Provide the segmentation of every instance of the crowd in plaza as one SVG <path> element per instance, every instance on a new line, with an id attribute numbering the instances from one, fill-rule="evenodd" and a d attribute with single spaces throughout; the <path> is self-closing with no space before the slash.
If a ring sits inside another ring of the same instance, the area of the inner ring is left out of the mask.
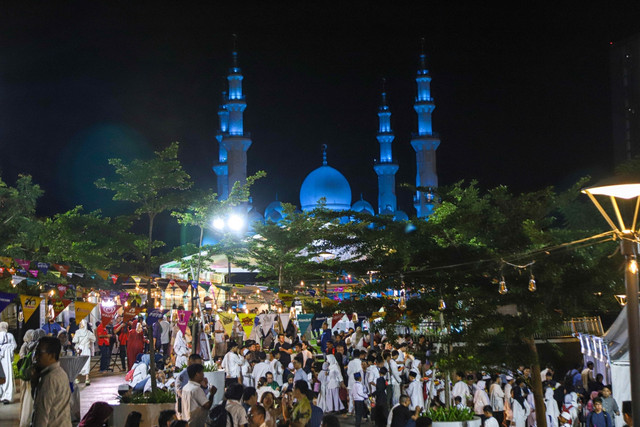
<path id="1" fill-rule="evenodd" d="M 484 427 L 536 427 L 536 412 L 531 369 L 522 365 L 514 369 L 476 372 L 456 372 L 450 381 L 431 364 L 432 345 L 424 335 L 401 335 L 391 341 L 379 332 L 370 333 L 355 324 L 346 331 L 332 330 L 326 322 L 312 335 L 301 335 L 295 326 L 285 330 L 275 327 L 259 340 L 248 340 L 239 327 L 229 337 L 219 319 L 207 325 L 197 340 L 192 339 L 190 329 L 182 330 L 166 316 L 150 326 L 140 317 L 127 322 L 117 317 L 110 325 L 81 323 L 63 328 L 52 319 L 40 329 L 26 331 L 19 351 L 21 426 L 71 426 L 70 402 L 72 389 L 83 378 L 86 386 L 90 386 L 90 357 L 72 384 L 60 365 L 59 356 L 91 355 L 100 350 L 100 372 L 110 371 L 117 362 L 125 375 L 125 394 L 151 391 L 149 337 L 153 335 L 156 354 L 156 380 L 158 388 L 176 392 L 175 410 L 161 413 L 159 425 L 272 427 L 281 426 L 303 427 L 338 426 L 343 417 L 355 417 L 355 427 L 367 422 L 379 427 L 423 427 L 431 425 L 428 410 L 448 405 L 468 409 L 480 418 Z M 624 412 L 626 425 L 631 425 L 630 402 L 616 402 L 611 395 L 611 387 L 602 383 L 602 374 L 594 375 L 593 364 L 589 363 L 559 375 L 549 366 L 541 372 L 546 418 L 548 427 L 615 427 L 614 416 Z M 5 403 L 13 401 L 13 356 L 18 344 L 3 321 L 0 325 L 0 399 Z M 112 412 L 104 402 L 96 402 L 79 426 L 102 425 Z M 205 368 L 224 372 L 224 400 L 219 404 L 213 404 L 217 388 L 204 377 Z M 132 412 L 126 426 L 135 426 L 141 414 Z M 32 375 L 21 376 L 32 367 Z"/>

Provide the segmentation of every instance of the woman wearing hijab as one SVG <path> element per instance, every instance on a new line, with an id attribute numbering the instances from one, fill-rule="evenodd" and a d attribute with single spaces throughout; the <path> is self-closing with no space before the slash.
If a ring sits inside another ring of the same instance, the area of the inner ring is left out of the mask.
<path id="1" fill-rule="evenodd" d="M 78 427 L 102 427 L 110 416 L 113 411 L 113 409 L 108 403 L 104 402 L 94 402 L 91 406 L 88 411 L 79 423 Z"/>
<path id="2" fill-rule="evenodd" d="M 579 416 L 579 407 L 577 401 L 577 395 L 574 391 L 565 395 L 564 399 L 564 403 L 562 409 L 563 412 L 567 412 L 570 414 L 573 427 L 577 427 L 580 425 Z"/>
<path id="3" fill-rule="evenodd" d="M 545 396 L 544 400 L 546 411 L 547 427 L 558 427 L 558 418 L 560 414 L 557 403 L 554 398 L 554 391 L 551 387 L 547 387 L 545 391 Z"/>
<path id="4" fill-rule="evenodd" d="M 129 331 L 127 346 L 127 360 L 128 370 L 130 371 L 136 361 L 137 355 L 144 352 L 144 348 L 145 340 L 143 327 L 141 322 L 137 322 L 135 330 Z"/>
<path id="5" fill-rule="evenodd" d="M 178 369 L 182 369 L 183 366 L 187 365 L 188 360 L 189 350 L 187 339 L 185 335 L 180 328 L 178 329 L 173 346 L 173 350 L 175 354 L 175 367 Z M 189 330 L 188 328 L 185 330 Z"/>
<path id="6" fill-rule="evenodd" d="M 0 386 L 0 400 L 5 404 L 11 403 L 13 400 L 14 387 L 13 374 L 13 366 L 14 352 L 17 347 L 17 344 L 13 335 L 8 332 L 8 322 L 0 322 L 0 362 L 4 371 L 6 379 L 5 383 Z"/>
<path id="7" fill-rule="evenodd" d="M 20 360 L 27 356 L 29 352 L 29 344 L 33 342 L 33 336 L 34 330 L 30 329 L 25 332 L 25 333 L 23 337 L 23 343 L 20 349 L 19 354 L 19 358 Z"/>
<path id="8" fill-rule="evenodd" d="M 75 345 L 77 354 L 81 356 L 90 356 L 87 360 L 79 374 L 80 375 L 85 375 L 85 385 L 90 386 L 90 380 L 89 376 L 91 365 L 90 367 L 93 345 L 96 341 L 95 335 L 87 329 L 86 320 L 81 320 L 79 327 L 74 336 L 73 341 Z M 76 377 L 76 384 L 78 381 Z"/>
<path id="9" fill-rule="evenodd" d="M 338 412 L 344 410 L 344 405 L 343 405 L 339 395 L 339 388 L 345 388 L 341 371 L 337 361 L 334 355 L 328 354 L 327 359 L 329 366 L 326 382 L 326 391 L 323 412 Z"/>
<path id="10" fill-rule="evenodd" d="M 23 379 L 21 390 L 20 427 L 29 427 L 32 421 L 33 403 L 31 381 L 24 381 Z M 24 335 L 25 343 L 28 338 L 29 340 L 27 347 L 23 344 L 21 351 L 26 351 L 26 358 L 34 350 L 37 345 L 39 339 L 47 335 L 43 329 L 37 329 L 35 330 L 30 330 L 30 337 L 27 335 L 29 331 Z"/>
<path id="11" fill-rule="evenodd" d="M 513 386 L 512 393 L 511 405 L 512 413 L 512 424 L 516 427 L 525 427 L 527 418 L 530 413 L 530 407 L 526 400 L 526 398 L 523 394 L 523 391 L 520 385 L 521 379 L 519 381 L 514 388 Z"/>

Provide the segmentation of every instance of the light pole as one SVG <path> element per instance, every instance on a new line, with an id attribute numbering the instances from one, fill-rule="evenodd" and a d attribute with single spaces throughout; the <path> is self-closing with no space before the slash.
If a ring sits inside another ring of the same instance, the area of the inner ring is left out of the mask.
<path id="1" fill-rule="evenodd" d="M 221 233 L 225 235 L 229 232 L 236 234 L 241 234 L 246 226 L 246 221 L 244 217 L 236 213 L 232 213 L 226 218 L 221 217 L 217 217 L 212 220 L 212 225 L 214 229 Z M 227 283 L 231 283 L 231 266 L 230 257 L 228 253 L 226 254 L 227 260 Z"/>
<path id="2" fill-rule="evenodd" d="M 630 380 L 632 409 L 632 416 L 634 420 L 640 420 L 640 318 L 638 296 L 638 266 L 637 262 L 639 237 L 637 226 L 637 222 L 640 205 L 640 183 L 615 183 L 611 182 L 582 190 L 586 193 L 620 240 L 621 253 L 625 258 L 625 279 L 627 302 L 627 312 L 629 351 Z M 633 216 L 630 224 L 625 224 L 621 210 L 625 205 L 619 206 L 618 199 L 622 201 L 636 199 L 633 209 Z M 596 198 L 596 195 L 609 197 L 618 225 L 614 222 Z"/>

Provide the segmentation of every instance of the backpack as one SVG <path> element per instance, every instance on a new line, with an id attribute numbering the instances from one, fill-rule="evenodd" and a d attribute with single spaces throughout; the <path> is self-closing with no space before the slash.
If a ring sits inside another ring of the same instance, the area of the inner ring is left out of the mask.
<path id="1" fill-rule="evenodd" d="M 207 422 L 207 426 L 214 427 L 227 427 L 227 419 L 230 423 L 233 427 L 233 419 L 230 414 L 226 409 L 226 400 L 223 400 L 222 402 L 211 409 L 209 413 Z"/>
<path id="2" fill-rule="evenodd" d="M 30 381 L 32 376 L 33 370 L 32 352 L 29 352 L 24 358 L 20 359 L 17 363 L 18 373 L 17 377 L 25 381 Z"/>

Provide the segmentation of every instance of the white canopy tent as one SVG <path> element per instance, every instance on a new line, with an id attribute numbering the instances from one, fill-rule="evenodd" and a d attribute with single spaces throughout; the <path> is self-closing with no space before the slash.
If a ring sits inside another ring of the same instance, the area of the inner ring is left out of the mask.
<path id="1" fill-rule="evenodd" d="M 608 349 L 611 374 L 612 393 L 620 408 L 623 401 L 631 400 L 630 377 L 628 336 L 627 309 L 625 305 L 616 320 L 605 334 L 604 339 Z M 625 425 L 621 416 L 616 418 L 615 425 Z"/>

